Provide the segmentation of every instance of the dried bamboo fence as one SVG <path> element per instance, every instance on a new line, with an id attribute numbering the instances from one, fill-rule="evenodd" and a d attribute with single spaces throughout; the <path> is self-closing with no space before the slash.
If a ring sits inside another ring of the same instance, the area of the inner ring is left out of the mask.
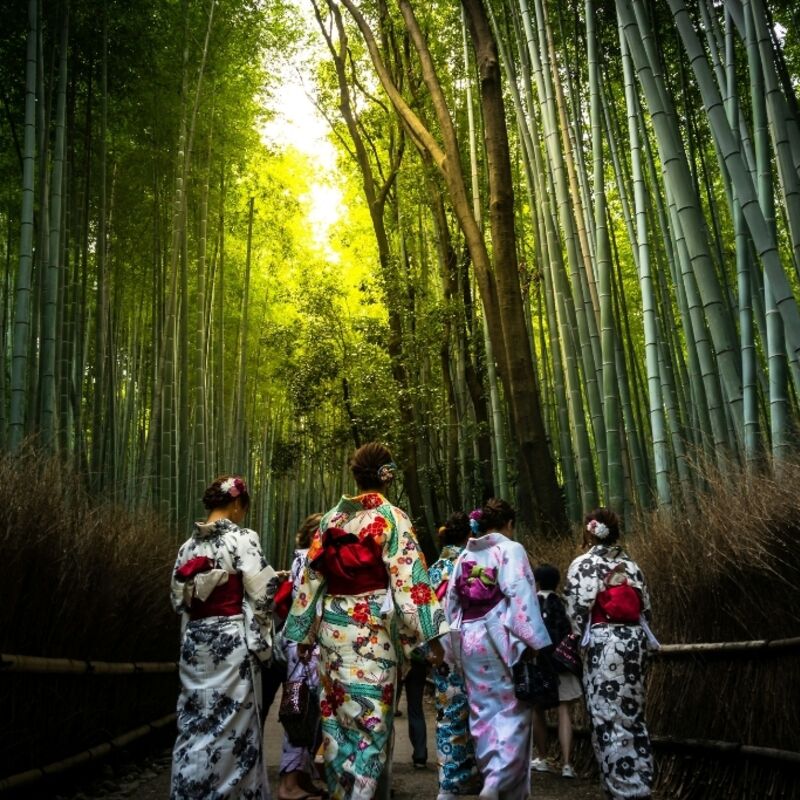
<path id="1" fill-rule="evenodd" d="M 177 662 L 113 662 L 37 657 L 0 653 L 0 674 L 9 673 L 96 675 L 166 674 L 178 672 Z M 754 659 L 762 656 L 800 653 L 800 636 L 782 639 L 662 645 L 653 655 L 658 663 L 675 659 L 740 658 Z M 77 766 L 89 763 L 148 735 L 163 729 L 176 720 L 173 713 L 52 764 L 31 769 L 0 779 L 0 792 L 17 789 Z M 715 757 L 733 757 L 763 760 L 789 765 L 800 765 L 800 752 L 727 741 L 654 735 L 652 739 L 656 748 Z M 579 728 L 575 731 L 580 737 L 589 736 L 586 728 Z"/>

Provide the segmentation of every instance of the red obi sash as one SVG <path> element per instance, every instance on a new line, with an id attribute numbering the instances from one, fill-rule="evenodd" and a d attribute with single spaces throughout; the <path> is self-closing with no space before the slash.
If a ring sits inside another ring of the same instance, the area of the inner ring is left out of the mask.
<path id="1" fill-rule="evenodd" d="M 190 617 L 193 620 L 216 616 L 234 616 L 242 613 L 243 591 L 243 583 L 240 573 L 230 574 L 227 582 L 216 587 L 206 601 L 202 601 L 195 597 L 192 602 Z"/>
<path id="2" fill-rule="evenodd" d="M 598 593 L 591 614 L 591 621 L 592 625 L 605 623 L 616 624 L 635 624 L 639 622 L 642 605 L 641 598 L 637 590 L 626 582 L 620 585 L 612 586 Z"/>
<path id="3" fill-rule="evenodd" d="M 230 573 L 226 583 L 217 586 L 211 593 L 207 600 L 203 601 L 196 597 L 192 601 L 190 612 L 190 619 L 195 620 L 215 616 L 234 616 L 242 613 L 243 591 L 242 576 L 238 573 Z M 206 556 L 191 558 L 176 571 L 176 577 L 179 582 L 184 582 L 201 573 L 206 572 L 214 568 L 214 562 Z"/>
<path id="4" fill-rule="evenodd" d="M 291 608 L 292 602 L 293 583 L 291 579 L 286 579 L 281 584 L 274 596 L 274 606 L 275 614 L 282 620 L 286 618 Z"/>
<path id="5" fill-rule="evenodd" d="M 373 536 L 367 535 L 360 539 L 355 535 L 334 526 L 324 531 L 322 535 L 322 552 L 310 563 L 311 567 L 321 573 L 326 580 L 328 594 L 348 596 L 387 589 L 388 585 L 388 574 L 382 559 L 382 549 Z"/>

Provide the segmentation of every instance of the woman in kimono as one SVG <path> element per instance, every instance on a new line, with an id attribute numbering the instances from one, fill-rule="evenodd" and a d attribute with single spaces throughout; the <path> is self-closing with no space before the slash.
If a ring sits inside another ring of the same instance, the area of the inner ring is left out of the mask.
<path id="1" fill-rule="evenodd" d="M 464 674 L 469 701 L 469 725 L 479 769 L 484 782 L 480 797 L 484 800 L 526 800 L 530 787 L 530 762 L 532 707 L 515 696 L 512 668 L 524 655 L 551 645 L 540 613 L 532 570 L 524 547 L 512 540 L 515 512 L 505 500 L 491 499 L 481 510 L 478 524 L 480 536 L 469 540 L 454 567 L 447 592 L 445 605 L 450 626 L 453 658 Z"/>
<path id="2" fill-rule="evenodd" d="M 314 769 L 314 755 L 309 748 L 293 745 L 285 732 L 280 763 L 280 780 L 277 792 L 278 800 L 320 800 L 321 796 L 313 781 Z M 291 568 L 292 598 L 298 594 L 301 578 L 312 537 L 322 518 L 322 514 L 316 513 L 310 515 L 305 519 L 296 536 L 296 548 Z M 305 669 L 310 689 L 317 690 L 319 682 L 318 669 L 318 661 L 316 649 L 306 663 L 301 665 L 298 653 L 298 645 L 294 642 L 284 642 L 287 665 L 287 676 L 297 676 L 300 669 Z"/>
<path id="3" fill-rule="evenodd" d="M 657 645 L 647 625 L 651 610 L 649 594 L 641 569 L 627 554 L 618 542 L 620 534 L 618 518 L 611 510 L 600 508 L 588 514 L 585 520 L 588 551 L 574 560 L 568 569 L 564 591 L 564 599 L 574 632 L 583 637 L 583 680 L 591 728 L 591 736 L 605 791 L 609 798 L 650 798 L 653 780 L 653 760 L 650 740 L 644 717 L 644 670 L 648 642 Z"/>
<path id="4" fill-rule="evenodd" d="M 469 707 L 463 675 L 458 671 L 453 663 L 446 661 L 433 672 L 436 710 L 436 744 L 439 767 L 439 792 L 437 800 L 454 800 L 458 795 L 475 794 L 479 789 L 481 783 L 469 730 Z M 444 599 L 455 564 L 471 534 L 470 520 L 464 512 L 454 512 L 438 532 L 442 546 L 439 559 L 429 568 L 430 581 L 438 598 Z"/>
<path id="5" fill-rule="evenodd" d="M 388 797 L 395 693 L 400 662 L 416 648 L 447 631 L 443 613 L 431 586 L 408 516 L 383 496 L 397 469 L 387 448 L 375 442 L 360 447 L 351 459 L 351 469 L 360 493 L 353 497 L 345 496 L 323 518 L 311 544 L 298 592 L 285 627 L 285 638 L 301 643 L 301 658 L 316 642 L 320 647 L 321 702 L 322 726 L 327 783 L 332 800 L 365 800 Z M 441 646 L 432 641 L 433 660 L 441 662 Z"/>
<path id="6" fill-rule="evenodd" d="M 275 573 L 263 557 L 258 537 L 253 531 L 240 527 L 251 503 L 246 483 L 240 476 L 220 476 L 206 490 L 202 501 L 209 512 L 206 522 L 196 523 L 192 537 L 179 548 L 171 585 L 172 606 L 182 615 L 182 638 L 179 667 L 181 690 L 177 710 L 178 736 L 174 747 L 171 782 L 171 800 L 194 800 L 200 797 L 235 797 L 244 800 L 266 800 L 269 795 L 262 758 L 261 725 L 259 718 L 260 661 L 271 657 L 271 643 L 268 586 Z"/>

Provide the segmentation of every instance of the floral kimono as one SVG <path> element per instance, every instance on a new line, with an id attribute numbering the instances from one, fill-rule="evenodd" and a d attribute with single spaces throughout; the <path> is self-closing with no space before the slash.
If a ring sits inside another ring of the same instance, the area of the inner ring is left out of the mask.
<path id="1" fill-rule="evenodd" d="M 178 736 L 173 751 L 171 798 L 177 800 L 236 797 L 245 800 L 265 800 L 269 794 L 262 753 L 259 713 L 260 671 L 259 661 L 271 656 L 270 615 L 266 590 L 275 573 L 265 560 L 255 532 L 240 528 L 225 518 L 212 523 L 196 523 L 193 536 L 179 549 L 170 589 L 174 609 L 182 614 L 182 640 L 179 666 L 181 689 L 177 711 Z"/>
<path id="2" fill-rule="evenodd" d="M 433 591 L 407 515 L 376 492 L 345 497 L 323 518 L 309 550 L 307 564 L 283 634 L 288 640 L 320 646 L 321 706 L 325 764 L 330 795 L 333 800 L 368 800 L 379 796 L 388 798 L 389 782 L 384 772 L 390 766 L 396 680 L 399 661 L 421 644 L 446 632 L 445 616 Z"/>
<path id="3" fill-rule="evenodd" d="M 436 743 L 439 768 L 439 798 L 464 794 L 473 794 L 480 788 L 480 779 L 469 729 L 469 708 L 464 677 L 454 664 L 446 662 L 441 669 L 433 671 L 436 709 Z M 438 597 L 444 599 L 455 563 L 463 548 L 455 545 L 447 545 L 440 551 L 440 558 L 428 569 L 431 583 Z"/>
<path id="4" fill-rule="evenodd" d="M 574 632 L 583 636 L 584 687 L 591 728 L 592 740 L 605 791 L 610 798 L 650 798 L 654 766 L 650 740 L 644 717 L 644 673 L 648 640 L 653 641 L 647 624 L 651 611 L 649 593 L 641 570 L 620 546 L 597 545 L 571 563 L 566 576 L 564 597 Z M 611 584 L 624 581 L 638 592 L 641 600 L 640 623 L 615 623 L 601 620 L 594 608 L 597 595 Z"/>
<path id="5" fill-rule="evenodd" d="M 473 738 L 477 762 L 485 784 L 480 796 L 489 800 L 526 800 L 530 790 L 531 706 L 517 699 L 514 690 L 512 669 L 528 647 L 538 651 L 551 643 L 540 613 L 534 579 L 527 554 L 522 546 L 496 531 L 469 541 L 455 564 L 447 592 L 445 607 L 451 630 L 451 654 L 464 673 L 469 701 L 469 727 Z"/>

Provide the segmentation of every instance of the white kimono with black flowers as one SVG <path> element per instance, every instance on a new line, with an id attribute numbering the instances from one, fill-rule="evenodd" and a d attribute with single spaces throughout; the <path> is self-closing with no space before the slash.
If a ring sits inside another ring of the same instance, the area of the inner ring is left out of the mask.
<path id="1" fill-rule="evenodd" d="M 261 684 L 259 662 L 271 656 L 271 623 L 269 586 L 276 573 L 265 561 L 256 533 L 224 519 L 211 523 L 197 523 L 192 537 L 183 544 L 178 553 L 171 586 L 173 608 L 182 615 L 182 636 L 179 669 L 181 688 L 177 711 L 178 736 L 173 752 L 171 800 L 221 800 L 234 797 L 240 800 L 267 800 L 269 793 L 263 761 L 259 709 Z M 191 620 L 189 614 L 193 594 L 201 598 L 210 588 L 204 584 L 222 585 L 233 574 L 241 575 L 243 590 L 242 613 L 232 616 L 215 616 Z M 206 557 L 215 565 L 213 569 L 189 582 L 178 582 L 175 572 L 193 558 Z"/>
<path id="2" fill-rule="evenodd" d="M 642 623 L 649 622 L 651 610 L 649 592 L 642 571 L 620 546 L 597 545 L 573 561 L 568 570 L 563 594 L 573 631 L 589 641 L 583 651 L 584 674 L 583 679 L 593 744 L 607 795 L 612 798 L 650 798 L 653 779 L 653 758 L 644 712 L 644 676 L 648 637 L 644 624 L 590 624 L 592 608 L 598 593 L 607 588 L 606 581 L 610 572 L 622 576 L 639 592 L 642 603 Z"/>

